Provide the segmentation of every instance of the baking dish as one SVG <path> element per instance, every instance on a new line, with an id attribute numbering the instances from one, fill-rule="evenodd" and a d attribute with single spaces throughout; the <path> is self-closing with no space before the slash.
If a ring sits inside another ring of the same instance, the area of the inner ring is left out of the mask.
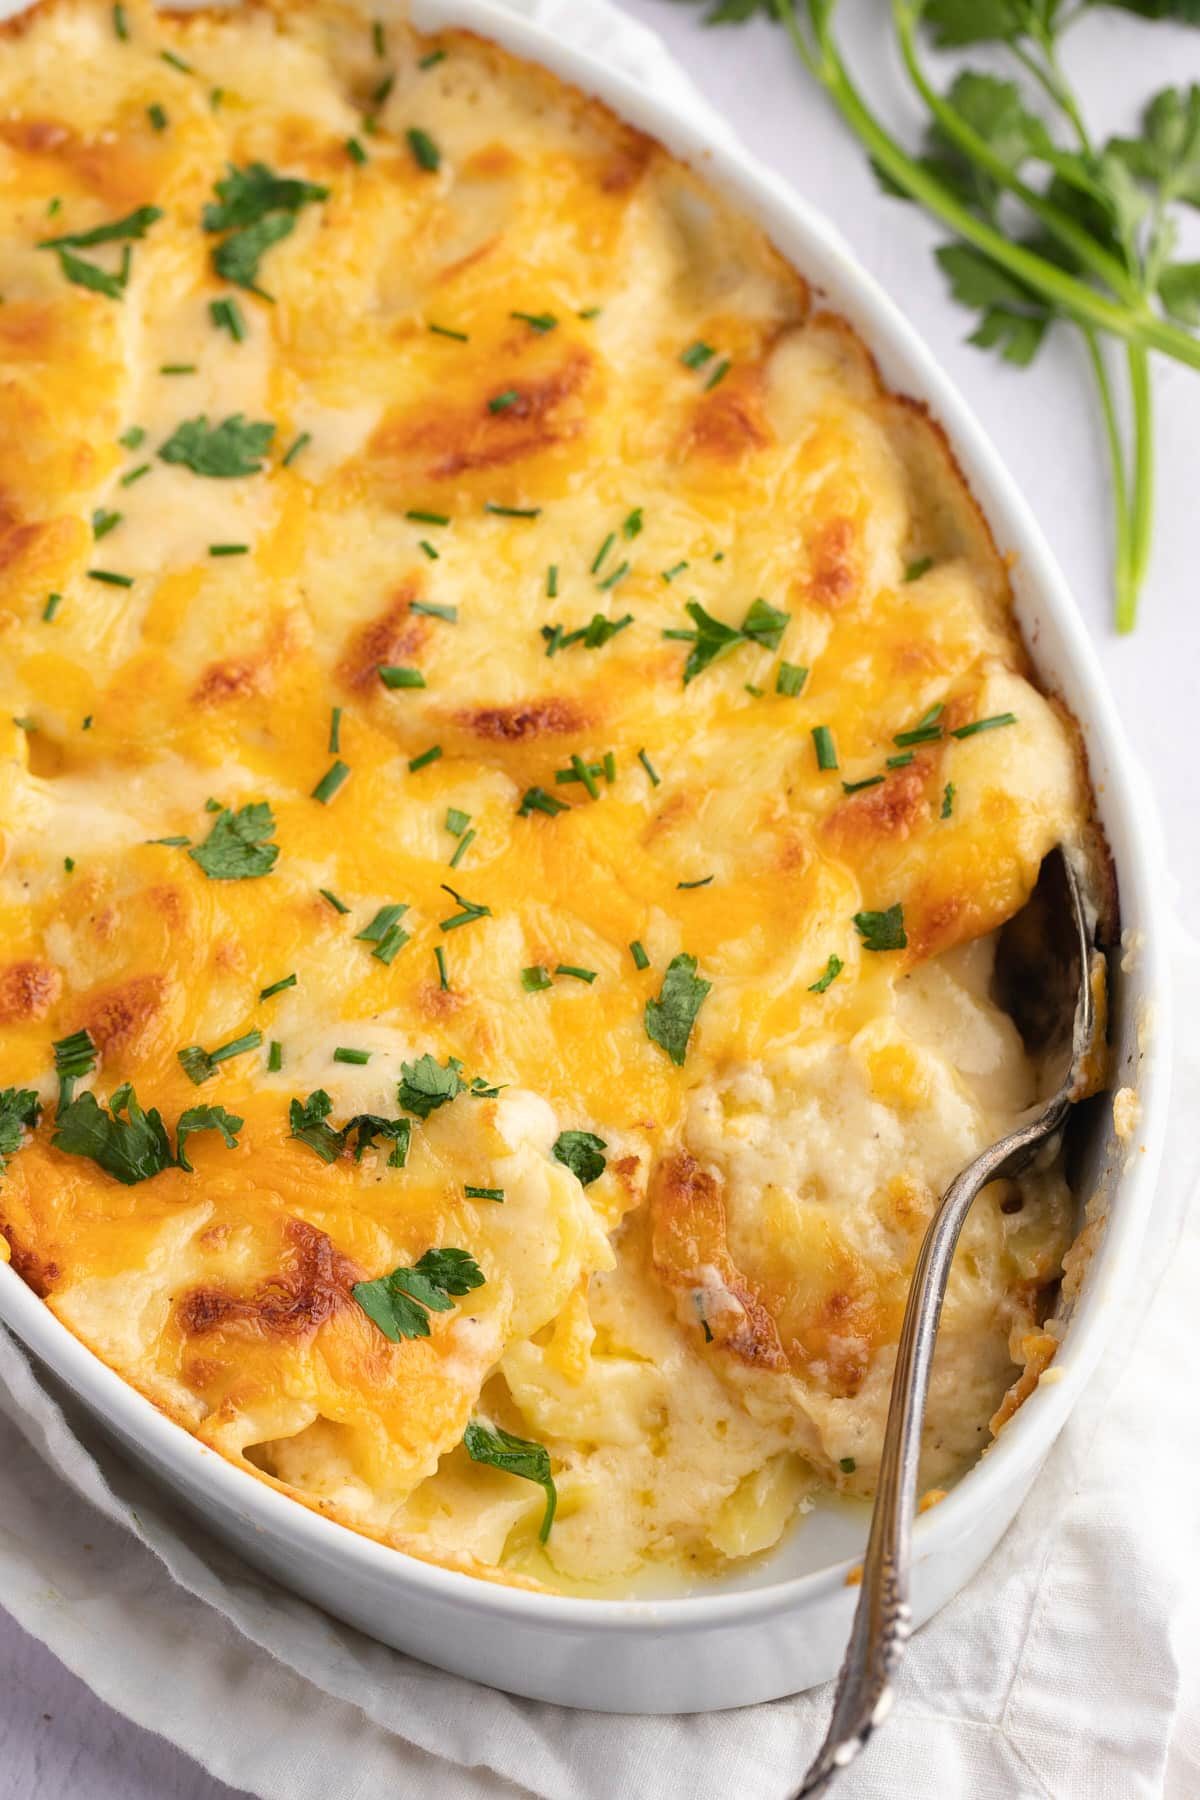
<path id="1" fill-rule="evenodd" d="M 177 1432 L 62 1333 L 40 1306 L 5 1269 L 4 1313 L 119 1437 L 252 1559 L 355 1624 L 439 1663 L 523 1692 L 593 1706 L 663 1710 L 740 1704 L 810 1684 L 832 1672 L 849 1607 L 843 1558 L 861 1536 L 862 1518 L 832 1511 L 810 1521 L 780 1553 L 723 1590 L 662 1603 L 565 1601 L 498 1590 L 405 1559 L 351 1535 L 253 1482 Z M 667 118 L 658 104 L 486 5 L 416 7 L 420 25 L 460 24 L 479 29 L 589 91 L 693 162 L 753 216 L 875 349 L 888 382 L 927 401 L 946 427 L 1002 547 L 1018 556 L 1020 618 L 1037 649 L 1044 675 L 1081 719 L 1122 886 L 1126 921 L 1146 944 L 1118 1007 L 1119 1081 L 1141 1087 L 1147 1130 L 1141 1180 L 1148 1178 L 1160 1113 L 1152 1075 L 1133 1065 L 1134 1042 L 1156 987 L 1154 949 L 1160 938 L 1150 911 L 1154 863 L 1118 741 L 1092 680 L 1060 584 L 988 452 L 927 359 L 827 232 L 733 154 L 708 156 L 697 135 Z M 918 1616 L 925 1617 L 973 1571 L 1008 1521 L 1099 1345 L 1102 1324 L 1132 1266 L 1142 1208 L 1134 1188 L 1098 1142 L 1083 1184 L 1112 1180 L 1113 1226 L 1096 1262 L 1066 1349 L 1046 1384 L 985 1464 L 928 1521 L 919 1547 Z M 677 1639 L 667 1668 L 655 1640 L 665 1632 Z"/>

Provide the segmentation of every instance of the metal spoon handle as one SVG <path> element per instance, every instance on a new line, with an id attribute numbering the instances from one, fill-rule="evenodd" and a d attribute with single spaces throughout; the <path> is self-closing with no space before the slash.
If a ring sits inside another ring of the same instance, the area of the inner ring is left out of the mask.
<path id="1" fill-rule="evenodd" d="M 893 1679 L 911 1630 L 909 1567 L 922 1429 L 937 1330 L 953 1257 L 962 1226 L 977 1195 L 989 1182 L 1019 1172 L 1046 1138 L 1047 1121 L 1044 1117 L 992 1145 L 961 1172 L 946 1191 L 929 1224 L 915 1266 L 899 1341 L 871 1529 L 864 1560 L 860 1595 L 827 1735 L 794 1800 L 822 1793 L 837 1772 L 853 1760 L 891 1707 Z"/>

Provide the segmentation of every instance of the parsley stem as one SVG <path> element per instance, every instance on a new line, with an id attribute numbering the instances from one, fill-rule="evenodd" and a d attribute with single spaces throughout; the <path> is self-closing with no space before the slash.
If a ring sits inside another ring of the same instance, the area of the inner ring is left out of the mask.
<path id="1" fill-rule="evenodd" d="M 1141 346 L 1130 344 L 1127 351 L 1133 414 L 1133 480 L 1129 511 L 1131 540 L 1128 595 L 1119 598 L 1116 621 L 1118 631 L 1125 633 L 1134 628 L 1139 595 L 1146 576 L 1150 553 L 1154 506 L 1154 442 L 1151 387 L 1147 353 Z"/>
<path id="2" fill-rule="evenodd" d="M 837 0 L 808 0 L 807 10 L 815 42 L 810 47 L 796 14 L 795 0 L 774 0 L 775 8 L 807 66 L 814 72 L 845 120 L 887 178 L 961 237 L 1077 322 L 1092 325 L 1128 341 L 1157 350 L 1194 368 L 1200 368 L 1200 340 L 1156 315 L 1144 299 L 1136 305 L 1115 301 L 1005 235 L 1001 230 L 975 215 L 951 193 L 939 177 L 912 157 L 872 114 L 849 76 L 831 31 Z"/>
<path id="3" fill-rule="evenodd" d="M 1120 622 L 1128 617 L 1131 624 L 1136 597 L 1131 590 L 1131 543 L 1130 510 L 1126 461 L 1110 378 L 1103 351 L 1095 332 L 1086 326 L 1082 332 L 1095 377 L 1109 455 L 1114 517 L 1114 585 L 1119 629 L 1127 629 Z"/>

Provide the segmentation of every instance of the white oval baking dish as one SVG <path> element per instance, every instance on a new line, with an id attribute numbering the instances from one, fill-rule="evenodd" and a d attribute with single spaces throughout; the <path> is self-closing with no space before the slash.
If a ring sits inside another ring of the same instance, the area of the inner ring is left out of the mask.
<path id="1" fill-rule="evenodd" d="M 413 0 L 411 14 L 423 29 L 457 24 L 478 31 L 597 97 L 696 167 L 762 225 L 778 247 L 872 347 L 888 384 L 925 402 L 945 429 L 1001 548 L 1013 555 L 1019 618 L 1046 685 L 1060 693 L 1082 726 L 1102 820 L 1117 867 L 1123 924 L 1137 950 L 1125 958 L 1113 1009 L 1116 1084 L 1137 1086 L 1144 1111 L 1137 1145 L 1122 1144 L 1099 1123 L 1083 1180 L 1108 1198 L 1109 1219 L 1054 1368 L 984 1459 L 915 1529 L 914 1620 L 921 1626 L 976 1573 L 1009 1525 L 1115 1324 L 1152 1210 L 1165 1120 L 1169 1050 L 1159 848 L 1153 813 L 1067 586 L 1011 478 L 933 356 L 823 218 L 734 147 L 716 145 L 639 86 L 486 0 Z M 311 1512 L 223 1459 L 169 1420 L 75 1339 L 7 1265 L 0 1263 L 0 1318 L 72 1391 L 108 1433 L 249 1562 L 369 1635 L 447 1669 L 522 1695 L 590 1709 L 647 1713 L 723 1709 L 791 1694 L 830 1678 L 840 1663 L 856 1597 L 846 1578 L 865 1540 L 865 1514 L 832 1510 L 809 1517 L 764 1563 L 733 1581 L 669 1601 L 572 1599 L 510 1589 L 421 1563 Z"/>

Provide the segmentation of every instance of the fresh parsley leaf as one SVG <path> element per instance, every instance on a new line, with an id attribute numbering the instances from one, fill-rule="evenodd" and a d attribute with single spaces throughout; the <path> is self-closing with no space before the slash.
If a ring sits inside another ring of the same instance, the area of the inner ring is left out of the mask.
<path id="1" fill-rule="evenodd" d="M 336 1161 L 344 1146 L 344 1134 L 329 1125 L 327 1121 L 332 1110 L 332 1102 L 326 1090 L 319 1089 L 312 1092 L 305 1101 L 292 1098 L 289 1109 L 289 1135 L 308 1146 L 327 1164 Z"/>
<path id="2" fill-rule="evenodd" d="M 209 878 L 222 880 L 257 878 L 270 873 L 278 857 L 278 846 L 267 841 L 275 829 L 274 817 L 268 802 L 256 802 L 241 808 L 236 813 L 225 807 L 220 808 L 207 839 L 187 852 Z"/>
<path id="3" fill-rule="evenodd" d="M 488 1465 L 536 1483 L 546 1492 L 546 1505 L 539 1533 L 540 1542 L 545 1543 L 553 1523 L 557 1502 L 557 1493 L 552 1474 L 549 1454 L 544 1446 L 473 1419 L 467 1425 L 462 1443 L 472 1461 Z"/>
<path id="4" fill-rule="evenodd" d="M 8 1159 L 22 1148 L 25 1130 L 36 1128 L 40 1114 L 40 1102 L 36 1091 L 14 1088 L 0 1089 L 0 1174 L 6 1169 Z"/>
<path id="5" fill-rule="evenodd" d="M 908 942 L 904 925 L 902 903 L 897 903 L 884 911 L 860 911 L 853 916 L 853 922 L 863 944 L 865 950 L 877 952 L 893 951 L 905 948 Z"/>
<path id="6" fill-rule="evenodd" d="M 1200 326 L 1200 261 L 1167 263 L 1159 276 L 1158 293 L 1168 313 L 1182 324 L 1194 329 Z"/>
<path id="7" fill-rule="evenodd" d="M 159 458 L 169 464 L 185 466 L 198 475 L 224 479 L 246 476 L 260 471 L 275 432 L 275 426 L 269 422 L 247 422 L 239 412 L 210 428 L 205 414 L 183 421 L 159 449 Z"/>
<path id="8" fill-rule="evenodd" d="M 452 1296 L 461 1296 L 483 1285 L 486 1279 L 471 1255 L 460 1249 L 448 1247 L 427 1251 L 413 1267 L 399 1266 L 386 1276 L 370 1282 L 356 1284 L 351 1291 L 356 1301 L 391 1342 L 430 1336 L 429 1313 L 453 1310 Z"/>
<path id="9" fill-rule="evenodd" d="M 606 1166 L 606 1159 L 603 1153 L 607 1147 L 605 1140 L 595 1134 L 578 1130 L 568 1130 L 560 1133 L 553 1146 L 552 1155 L 572 1172 L 583 1186 L 587 1187 L 603 1173 Z"/>
<path id="10" fill-rule="evenodd" d="M 677 1066 L 683 1065 L 690 1036 L 702 1003 L 711 989 L 711 983 L 696 976 L 697 959 L 682 952 L 672 959 L 664 976 L 659 997 L 646 1001 L 644 1016 L 646 1034 L 664 1049 Z"/>
<path id="11" fill-rule="evenodd" d="M 107 1112 L 90 1092 L 84 1092 L 57 1113 L 53 1146 L 65 1153 L 87 1157 L 124 1185 L 132 1185 L 153 1177 L 176 1164 L 168 1135 L 158 1110 L 143 1111 L 130 1084 L 124 1084 L 112 1094 Z"/>
<path id="12" fill-rule="evenodd" d="M 220 1105 L 199 1105 L 186 1109 L 180 1116 L 176 1130 L 178 1167 L 187 1172 L 194 1172 L 188 1160 L 185 1147 L 188 1137 L 197 1132 L 214 1130 L 220 1133 L 227 1148 L 234 1149 L 239 1145 L 237 1135 L 244 1122 L 241 1117 L 230 1113 Z"/>
<path id="13" fill-rule="evenodd" d="M 462 1065 L 455 1057 L 449 1058 L 445 1067 L 440 1066 L 430 1053 L 425 1053 L 413 1063 L 401 1063 L 402 1078 L 397 1088 L 397 1102 L 404 1109 L 425 1120 L 436 1109 L 457 1097 L 467 1087 L 461 1076 Z"/>
<path id="14" fill-rule="evenodd" d="M 329 198 L 328 188 L 293 177 L 279 175 L 259 161 L 240 168 L 231 164 L 228 176 L 214 185 L 219 202 L 205 205 L 202 220 L 205 231 L 214 233 L 253 225 L 272 212 L 296 213 L 308 204 Z"/>
<path id="15" fill-rule="evenodd" d="M 291 234 L 295 225 L 294 215 L 287 213 L 272 213 L 254 224 L 232 233 L 214 248 L 212 255 L 213 268 L 222 278 L 264 298 L 269 298 L 258 284 L 259 263 L 267 250 Z"/>
<path id="16" fill-rule="evenodd" d="M 354 1161 L 360 1162 L 365 1151 L 374 1147 L 377 1139 L 391 1142 L 392 1148 L 388 1158 L 388 1167 L 403 1168 L 406 1164 L 411 1141 L 411 1121 L 407 1119 L 390 1119 L 377 1115 L 364 1113 L 352 1116 L 343 1129 L 343 1140 L 348 1143 L 352 1135 L 355 1140 Z"/>
<path id="17" fill-rule="evenodd" d="M 148 204 L 139 208 L 117 220 L 93 228 L 85 232 L 65 234 L 39 241 L 38 248 L 90 248 L 112 242 L 142 239 L 152 224 L 164 216 L 162 209 Z"/>
<path id="18" fill-rule="evenodd" d="M 831 954 L 828 959 L 824 970 L 818 980 L 809 986 L 808 991 L 815 994 L 824 994 L 844 968 L 843 960 L 835 954 Z"/>
<path id="19" fill-rule="evenodd" d="M 121 299 L 128 279 L 128 253 L 118 274 L 111 274 L 65 250 L 59 250 L 58 255 L 61 271 L 69 282 L 112 299 Z"/>

